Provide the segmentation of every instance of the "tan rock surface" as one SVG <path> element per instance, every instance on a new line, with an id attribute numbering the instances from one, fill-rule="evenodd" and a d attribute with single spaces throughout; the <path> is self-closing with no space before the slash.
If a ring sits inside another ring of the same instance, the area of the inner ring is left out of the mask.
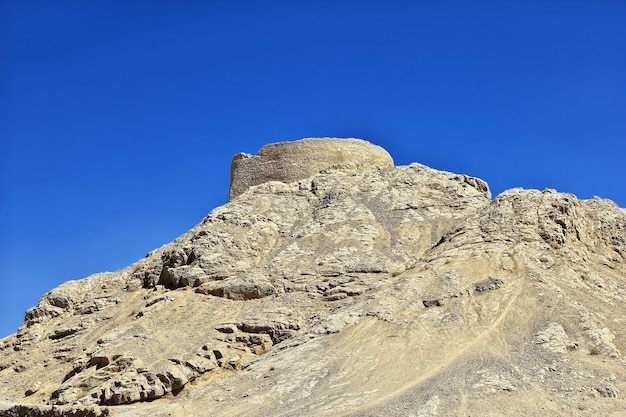
<path id="1" fill-rule="evenodd" d="M 318 138 L 310 138 L 292 142 L 282 142 L 265 145 L 255 156 L 243 153 L 238 154 L 233 157 L 231 165 L 231 180 L 229 194 L 229 201 L 246 191 L 250 186 L 257 185 L 270 181 L 279 181 L 287 183 L 308 178 L 318 173 L 335 170 L 348 171 L 374 171 L 391 169 L 394 165 L 391 156 L 382 148 L 360 139 Z"/>
<path id="2" fill-rule="evenodd" d="M 117 416 L 466 416 L 622 416 L 626 414 L 626 330 L 626 214 L 615 203 L 597 198 L 585 201 L 550 190 L 510 190 L 491 200 L 487 185 L 482 180 L 414 165 L 378 170 L 331 170 L 291 181 L 271 181 L 252 186 L 228 204 L 214 210 L 193 229 L 124 270 L 66 283 L 45 295 L 29 312 L 18 333 L 0 341 L 0 409 L 8 410 L 15 403 L 50 416 L 53 404 Z M 4 415 L 26 415 L 15 408 Z"/>

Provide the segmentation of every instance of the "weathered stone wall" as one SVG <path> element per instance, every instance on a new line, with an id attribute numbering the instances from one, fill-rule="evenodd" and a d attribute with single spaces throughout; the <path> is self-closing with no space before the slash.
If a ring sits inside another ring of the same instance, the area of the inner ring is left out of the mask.
<path id="1" fill-rule="evenodd" d="M 232 200 L 244 192 L 250 187 L 270 181 L 279 181 L 287 183 L 301 179 L 307 178 L 321 172 L 333 170 L 352 171 L 370 171 L 390 169 L 394 166 L 393 160 L 386 150 L 361 139 L 315 138 L 309 138 L 291 142 L 282 142 L 265 145 L 256 156 L 243 153 L 234 156 L 231 165 L 229 200 Z"/>

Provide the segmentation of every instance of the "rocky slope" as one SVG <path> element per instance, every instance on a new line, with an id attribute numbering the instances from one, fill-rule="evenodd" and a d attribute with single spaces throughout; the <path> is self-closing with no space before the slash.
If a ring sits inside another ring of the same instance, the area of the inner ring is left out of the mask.
<path id="1" fill-rule="evenodd" d="M 234 157 L 229 203 L 213 211 L 190 231 L 120 272 L 98 274 L 64 284 L 43 296 L 38 305 L 27 311 L 24 323 L 17 333 L 0 341 L 0 415 L 227 416 L 626 416 L 626 363 L 622 354 L 626 348 L 626 213 L 612 202 L 598 198 L 584 201 L 552 190 L 509 190 L 492 200 L 486 183 L 476 178 L 434 170 L 418 164 L 395 167 L 386 151 L 359 140 L 320 139 L 267 146 L 256 156 Z M 310 166 L 298 169 L 296 161 L 306 161 Z"/>

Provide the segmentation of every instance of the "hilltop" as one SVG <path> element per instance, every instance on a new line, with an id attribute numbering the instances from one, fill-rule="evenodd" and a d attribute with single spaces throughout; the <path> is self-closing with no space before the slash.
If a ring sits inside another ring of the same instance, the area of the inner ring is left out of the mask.
<path id="1" fill-rule="evenodd" d="M 596 197 L 586 200 L 552 190 L 511 189 L 492 199 L 488 185 L 478 178 L 435 170 L 417 163 L 396 167 L 386 150 L 362 140 L 325 138 L 267 145 L 255 156 L 240 154 L 233 157 L 229 203 L 215 209 L 189 231 L 121 271 L 96 274 L 79 281 L 69 281 L 44 295 L 36 306 L 28 310 L 18 332 L 0 341 L 0 415 L 223 416 L 625 416 L 626 364 L 623 353 L 626 348 L 626 212 L 610 201 Z"/>

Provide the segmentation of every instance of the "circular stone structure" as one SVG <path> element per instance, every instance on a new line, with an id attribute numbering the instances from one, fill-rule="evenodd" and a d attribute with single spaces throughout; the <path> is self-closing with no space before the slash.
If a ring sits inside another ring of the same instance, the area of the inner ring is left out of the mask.
<path id="1" fill-rule="evenodd" d="M 349 171 L 376 171 L 389 169 L 395 166 L 390 154 L 381 147 L 360 139 L 350 138 L 307 138 L 292 142 L 282 142 L 264 145 L 255 156 L 243 153 L 234 156 L 231 163 L 229 201 L 244 193 L 249 187 L 271 181 L 279 181 L 287 183 L 308 178 L 318 173 L 334 170 Z"/>

